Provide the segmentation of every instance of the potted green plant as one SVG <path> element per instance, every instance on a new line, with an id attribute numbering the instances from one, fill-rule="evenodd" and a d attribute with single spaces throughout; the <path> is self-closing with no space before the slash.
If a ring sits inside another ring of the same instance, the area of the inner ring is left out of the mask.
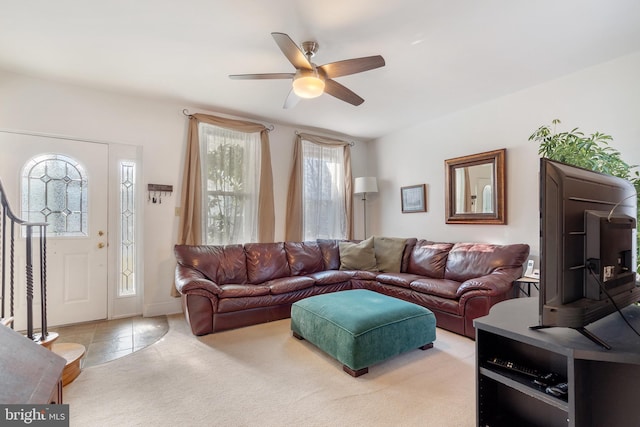
<path id="1" fill-rule="evenodd" d="M 630 165 L 623 160 L 619 151 L 613 148 L 608 144 L 614 139 L 609 135 L 597 132 L 587 136 L 576 128 L 568 132 L 557 132 L 555 128 L 561 121 L 556 119 L 552 121 L 553 128 L 547 125 L 539 127 L 528 139 L 539 143 L 538 153 L 543 157 L 584 168 L 626 179 L 634 185 L 638 194 L 638 210 L 640 214 L 640 173 L 637 169 L 637 165 Z M 638 233 L 637 252 L 637 259 L 640 263 L 640 233 Z M 640 274 L 640 265 L 636 269 Z"/>

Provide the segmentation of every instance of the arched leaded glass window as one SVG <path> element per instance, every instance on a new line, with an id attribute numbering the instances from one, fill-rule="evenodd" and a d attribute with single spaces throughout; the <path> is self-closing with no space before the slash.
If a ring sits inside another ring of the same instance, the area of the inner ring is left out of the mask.
<path id="1" fill-rule="evenodd" d="M 22 218 L 31 222 L 48 222 L 47 234 L 51 236 L 87 236 L 88 211 L 87 195 L 87 176 L 84 167 L 73 159 L 67 156 L 58 154 L 43 154 L 35 157 L 28 161 L 23 169 L 22 178 Z"/>

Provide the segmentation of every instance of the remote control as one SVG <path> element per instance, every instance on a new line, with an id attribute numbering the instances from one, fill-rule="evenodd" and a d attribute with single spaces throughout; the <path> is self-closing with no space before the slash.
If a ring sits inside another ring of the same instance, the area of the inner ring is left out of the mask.
<path id="1" fill-rule="evenodd" d="M 547 393 L 557 397 L 563 397 L 567 395 L 568 391 L 568 383 L 564 382 L 551 386 L 550 386 L 545 389 Z"/>
<path id="2" fill-rule="evenodd" d="M 525 376 L 530 379 L 536 384 L 542 386 L 548 386 L 551 384 L 555 384 L 560 380 L 559 375 L 552 373 L 544 373 L 532 368 L 521 365 L 511 361 L 508 361 L 495 357 L 486 360 L 490 364 L 518 374 Z"/>
<path id="3" fill-rule="evenodd" d="M 561 378 L 558 374 L 552 373 L 546 373 L 548 374 L 543 374 L 539 377 L 535 379 L 534 378 L 534 383 L 541 386 L 549 386 L 550 384 L 554 384 L 561 380 Z"/>

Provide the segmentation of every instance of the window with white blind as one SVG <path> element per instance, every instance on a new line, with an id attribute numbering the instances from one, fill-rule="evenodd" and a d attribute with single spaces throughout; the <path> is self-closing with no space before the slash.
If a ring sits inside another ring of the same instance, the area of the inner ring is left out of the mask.
<path id="1" fill-rule="evenodd" d="M 199 129 L 203 185 L 203 223 L 204 243 L 221 245 L 250 242 L 256 242 L 258 238 L 258 206 L 260 163 L 260 133 L 247 133 L 228 129 L 200 122 Z"/>
<path id="2" fill-rule="evenodd" d="M 345 202 L 345 179 L 344 148 L 340 146 L 319 145 L 309 141 L 302 140 L 303 154 L 303 234 L 304 240 L 326 239 L 343 239 L 347 237 L 347 222 Z"/>

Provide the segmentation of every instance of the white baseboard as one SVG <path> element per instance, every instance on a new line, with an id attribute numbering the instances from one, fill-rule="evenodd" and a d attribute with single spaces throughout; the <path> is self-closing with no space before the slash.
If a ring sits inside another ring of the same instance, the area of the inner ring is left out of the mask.
<path id="1" fill-rule="evenodd" d="M 167 315 L 179 313 L 183 313 L 182 312 L 181 298 L 175 298 L 174 301 L 161 303 L 151 304 L 144 304 L 143 309 L 143 317 L 151 317 L 163 315 Z"/>
<path id="2" fill-rule="evenodd" d="M 130 318 L 132 317 L 136 317 L 142 315 L 139 313 L 123 313 L 125 314 L 113 315 L 110 318 L 109 316 L 109 320 L 122 319 Z"/>

